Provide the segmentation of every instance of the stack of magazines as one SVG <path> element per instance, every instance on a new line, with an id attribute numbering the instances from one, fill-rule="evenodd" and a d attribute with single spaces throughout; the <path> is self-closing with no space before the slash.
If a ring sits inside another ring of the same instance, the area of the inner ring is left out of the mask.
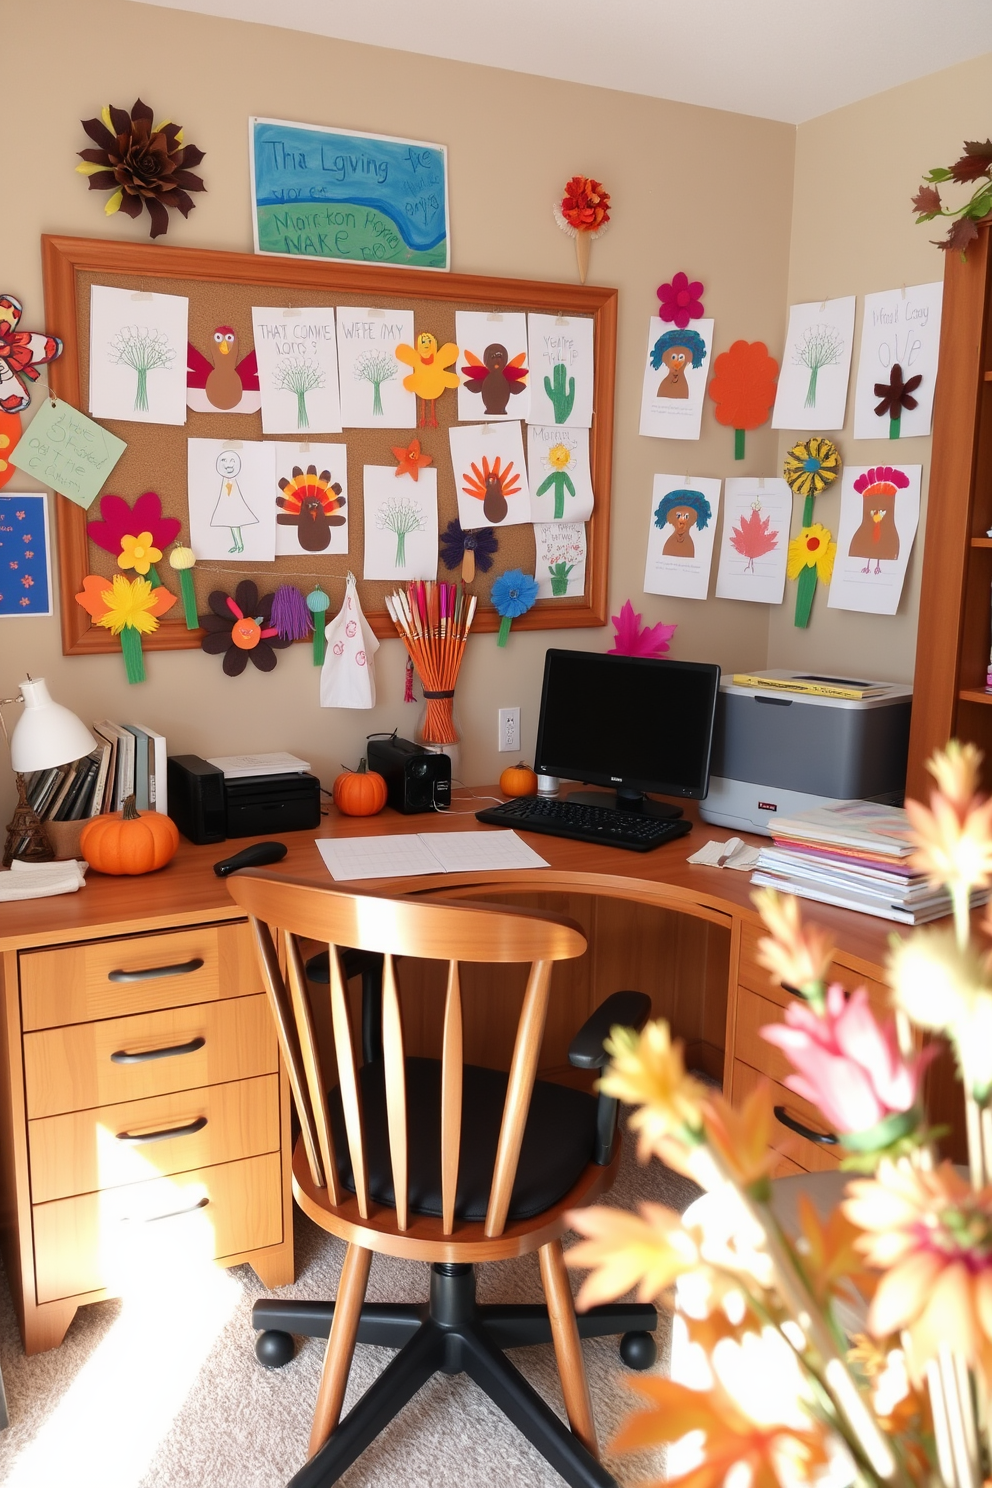
<path id="1" fill-rule="evenodd" d="M 751 882 L 784 892 L 910 925 L 919 925 L 951 913 L 951 899 L 945 888 L 932 886 L 924 875 L 909 866 L 913 850 L 907 813 L 901 808 L 853 800 L 806 811 L 769 823 L 774 845 L 762 848 Z M 988 892 L 973 892 L 972 906 L 987 901 Z"/>

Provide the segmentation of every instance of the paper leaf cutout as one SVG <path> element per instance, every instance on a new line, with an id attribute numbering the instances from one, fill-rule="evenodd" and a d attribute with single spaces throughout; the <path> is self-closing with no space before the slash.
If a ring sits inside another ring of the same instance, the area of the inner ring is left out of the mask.
<path id="1" fill-rule="evenodd" d="M 662 655 L 670 650 L 669 643 L 677 628 L 677 624 L 668 625 L 660 622 L 652 626 L 643 626 L 641 614 L 634 612 L 631 602 L 627 600 L 622 607 L 619 615 L 610 617 L 615 628 L 614 644 L 606 654 L 649 657 Z"/>
<path id="2" fill-rule="evenodd" d="M 775 550 L 778 545 L 778 532 L 770 530 L 770 517 L 762 518 L 759 510 L 755 510 L 748 516 L 742 516 L 737 527 L 732 530 L 730 537 L 731 544 L 737 553 L 749 560 L 744 572 L 753 572 L 755 559 Z"/>

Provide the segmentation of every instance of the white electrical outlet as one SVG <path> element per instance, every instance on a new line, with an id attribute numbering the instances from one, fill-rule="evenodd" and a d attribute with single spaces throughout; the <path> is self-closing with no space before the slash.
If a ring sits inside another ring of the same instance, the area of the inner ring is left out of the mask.
<path id="1" fill-rule="evenodd" d="M 500 752 L 512 752 L 519 751 L 520 745 L 520 711 L 518 707 L 499 709 L 499 737 L 498 748 Z"/>

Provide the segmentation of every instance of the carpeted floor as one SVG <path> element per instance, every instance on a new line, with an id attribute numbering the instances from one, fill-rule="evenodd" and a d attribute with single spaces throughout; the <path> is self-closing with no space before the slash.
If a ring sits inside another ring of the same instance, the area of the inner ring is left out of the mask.
<path id="1" fill-rule="evenodd" d="M 164 1266 L 151 1285 L 124 1299 L 80 1309 L 62 1347 L 28 1360 L 23 1354 L 6 1283 L 0 1289 L 0 1360 L 12 1424 L 0 1437 L 0 1482 L 10 1488 L 178 1488 L 281 1488 L 303 1463 L 324 1345 L 308 1339 L 289 1367 L 265 1371 L 254 1360 L 250 1305 L 264 1290 L 248 1266 L 225 1272 L 206 1266 L 183 1279 Z M 467 1378 L 436 1376 L 341 1480 L 342 1488 L 474 1488 L 499 1482 L 513 1488 L 560 1488 L 562 1480 Z M 297 1282 L 281 1294 L 304 1298 L 334 1297 L 344 1247 L 296 1213 Z M 584 1349 L 601 1442 L 608 1442 L 632 1403 L 614 1340 L 585 1342 Z M 609 1202 L 627 1209 L 646 1197 L 682 1210 L 697 1193 L 692 1184 L 656 1164 L 639 1168 L 628 1141 L 620 1177 Z M 541 1301 L 537 1257 L 480 1267 L 478 1289 L 482 1301 Z M 373 1264 L 368 1298 L 383 1301 L 426 1299 L 428 1267 L 377 1257 Z M 564 1415 L 552 1349 L 548 1346 L 513 1351 L 517 1366 L 560 1414 Z M 355 1352 L 346 1410 L 392 1355 L 360 1344 Z M 623 1483 L 661 1475 L 658 1457 L 612 1457 L 607 1450 L 604 1461 Z M 659 1327 L 659 1369 L 667 1361 L 667 1318 Z"/>

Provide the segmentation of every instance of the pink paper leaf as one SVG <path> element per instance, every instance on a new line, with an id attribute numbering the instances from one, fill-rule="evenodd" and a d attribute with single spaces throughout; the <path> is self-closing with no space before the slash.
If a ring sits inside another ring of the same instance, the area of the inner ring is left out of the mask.
<path id="1" fill-rule="evenodd" d="M 615 630 L 614 645 L 606 654 L 652 657 L 661 655 L 669 651 L 669 643 L 677 628 L 676 624 L 667 625 L 661 622 L 649 627 L 642 626 L 642 615 L 634 612 L 630 600 L 624 603 L 619 615 L 611 617 Z"/>

